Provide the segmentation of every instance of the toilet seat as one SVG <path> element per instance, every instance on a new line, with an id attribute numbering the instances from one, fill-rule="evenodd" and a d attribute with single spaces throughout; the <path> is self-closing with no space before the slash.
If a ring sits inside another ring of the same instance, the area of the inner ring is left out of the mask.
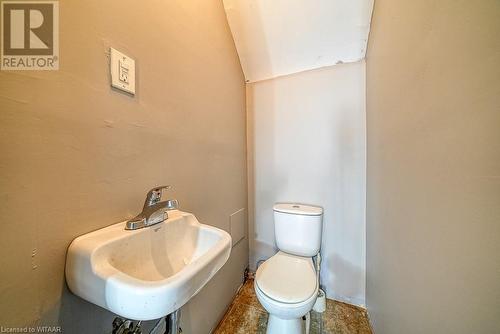
<path id="1" fill-rule="evenodd" d="M 299 304 L 308 300 L 317 293 L 317 277 L 312 258 L 308 257 L 303 257 L 285 253 L 281 251 L 263 263 L 257 270 L 255 282 L 257 288 L 265 295 L 278 303 L 291 304 Z"/>

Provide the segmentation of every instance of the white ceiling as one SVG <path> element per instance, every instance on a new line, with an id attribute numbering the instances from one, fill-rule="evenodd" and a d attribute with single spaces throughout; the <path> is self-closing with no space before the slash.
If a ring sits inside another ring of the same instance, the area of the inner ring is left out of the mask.
<path id="1" fill-rule="evenodd" d="M 365 55 L 373 4 L 373 0 L 223 0 L 226 13 L 247 82 L 253 82 L 298 72 L 345 62 L 353 62 L 363 59 Z"/>

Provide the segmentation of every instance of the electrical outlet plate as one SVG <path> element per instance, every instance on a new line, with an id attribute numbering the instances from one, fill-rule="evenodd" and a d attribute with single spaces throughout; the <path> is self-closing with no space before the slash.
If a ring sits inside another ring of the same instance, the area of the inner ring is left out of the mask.
<path id="1" fill-rule="evenodd" d="M 116 88 L 124 91 L 131 94 L 135 94 L 135 60 L 124 54 L 116 50 L 117 49 L 110 48 L 110 63 L 111 81 L 111 85 Z"/>

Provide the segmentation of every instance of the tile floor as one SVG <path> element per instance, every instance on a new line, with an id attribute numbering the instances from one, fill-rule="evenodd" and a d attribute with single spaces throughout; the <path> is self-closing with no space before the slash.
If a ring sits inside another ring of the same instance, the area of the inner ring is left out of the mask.
<path id="1" fill-rule="evenodd" d="M 255 294 L 253 286 L 253 280 L 249 279 L 240 290 L 231 305 L 228 311 L 221 322 L 215 330 L 213 334 L 265 334 L 268 315 L 259 302 Z M 311 317 L 311 329 L 310 334 L 372 334 L 368 321 L 366 312 L 364 309 L 343 303 L 331 300 L 327 300 L 327 309 L 323 314 L 312 312 Z"/>

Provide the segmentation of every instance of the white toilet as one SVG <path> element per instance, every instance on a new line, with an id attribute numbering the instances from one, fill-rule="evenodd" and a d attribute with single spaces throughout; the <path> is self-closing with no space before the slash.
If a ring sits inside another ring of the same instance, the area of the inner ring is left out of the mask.
<path id="1" fill-rule="evenodd" d="M 323 209 L 319 207 L 292 203 L 279 203 L 274 205 L 275 238 L 279 252 L 260 265 L 256 273 L 254 287 L 259 301 L 269 314 L 266 334 L 298 334 L 305 333 L 305 325 L 302 319 L 312 308 L 316 300 L 319 287 L 319 279 L 312 258 L 320 251 Z"/>

